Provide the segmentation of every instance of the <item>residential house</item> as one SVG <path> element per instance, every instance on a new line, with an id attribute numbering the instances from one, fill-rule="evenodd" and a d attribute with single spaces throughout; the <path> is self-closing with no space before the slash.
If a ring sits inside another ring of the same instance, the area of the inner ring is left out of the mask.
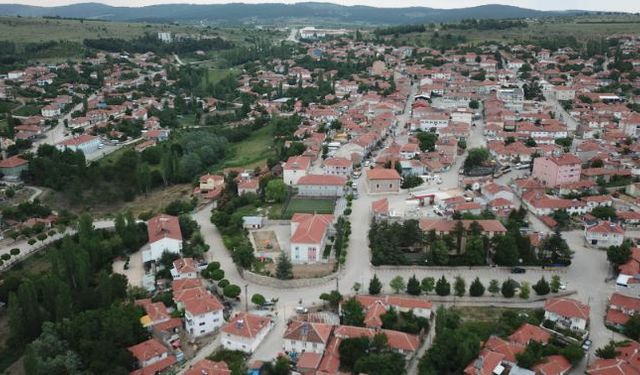
<path id="1" fill-rule="evenodd" d="M 334 216 L 327 214 L 315 214 L 295 213 L 291 220 L 290 258 L 293 263 L 315 263 L 320 261 L 327 241 L 328 234 L 332 226 Z"/>
<path id="2" fill-rule="evenodd" d="M 220 187 L 223 187 L 225 183 L 224 177 L 220 175 L 207 174 L 200 177 L 199 182 L 200 191 L 205 192 L 213 190 Z"/>
<path id="3" fill-rule="evenodd" d="M 266 220 L 266 217 L 262 216 L 245 216 L 241 219 L 243 219 L 243 228 L 248 229 L 258 229 L 262 228 L 265 224 Z"/>
<path id="4" fill-rule="evenodd" d="M 576 300 L 568 298 L 553 298 L 546 300 L 544 308 L 545 312 L 544 316 L 546 321 L 548 320 L 574 330 L 585 330 L 588 324 L 589 318 L 590 307 Z"/>
<path id="5" fill-rule="evenodd" d="M 223 313 L 224 307 L 217 298 L 208 292 L 205 292 L 196 297 L 183 300 L 185 329 L 189 333 L 191 337 L 200 337 L 214 332 L 223 325 L 224 321 Z"/>
<path id="6" fill-rule="evenodd" d="M 640 375 L 640 342 L 629 340 L 623 345 L 621 345 L 616 348 L 616 357 L 609 359 L 598 358 L 591 362 L 586 370 L 586 374 L 591 375 Z"/>
<path id="7" fill-rule="evenodd" d="M 173 267 L 171 270 L 171 275 L 174 280 L 185 279 L 192 279 L 198 277 L 198 266 L 193 258 L 178 258 L 173 263 Z"/>
<path id="8" fill-rule="evenodd" d="M 162 214 L 152 218 L 147 222 L 148 242 L 142 250 L 143 262 L 156 261 L 160 258 L 165 251 L 170 253 L 179 254 L 182 249 L 183 240 L 178 218 L 167 214 Z"/>
<path id="9" fill-rule="evenodd" d="M 184 373 L 184 375 L 231 375 L 231 371 L 227 365 L 224 361 L 215 362 L 208 359 L 202 359 L 189 367 Z"/>
<path id="10" fill-rule="evenodd" d="M 136 360 L 138 368 L 137 370 L 131 372 L 130 375 L 142 375 L 155 374 L 165 370 L 176 363 L 176 357 L 170 353 L 168 349 L 158 340 L 153 338 L 130 347 L 128 349 Z"/>
<path id="11" fill-rule="evenodd" d="M 640 313 L 640 298 L 625 295 L 618 293 L 613 293 L 610 298 L 607 313 L 605 319 L 605 323 L 620 329 L 626 324 L 630 317 Z"/>
<path id="12" fill-rule="evenodd" d="M 353 169 L 353 164 L 351 160 L 345 158 L 337 157 L 325 159 L 323 165 L 323 171 L 325 175 L 335 175 L 348 177 L 352 173 Z"/>
<path id="13" fill-rule="evenodd" d="M 239 313 L 230 320 L 222 329 L 221 340 L 223 348 L 230 350 L 235 350 L 247 353 L 253 353 L 264 339 L 273 326 L 273 323 L 270 318 L 246 313 Z"/>
<path id="14" fill-rule="evenodd" d="M 291 186 L 297 184 L 300 178 L 307 175 L 310 168 L 311 163 L 311 159 L 309 157 L 301 156 L 291 156 L 283 166 L 283 179 L 286 184 Z"/>
<path id="15" fill-rule="evenodd" d="M 288 352 L 303 353 L 309 352 L 312 353 L 323 353 L 327 346 L 334 326 L 329 324 L 294 320 L 289 323 L 283 337 L 284 341 L 284 345 L 283 349 Z"/>
<path id="16" fill-rule="evenodd" d="M 0 161 L 0 172 L 3 176 L 16 179 L 20 177 L 23 171 L 28 170 L 29 162 L 18 155 L 17 155 L 6 158 Z"/>
<path id="17" fill-rule="evenodd" d="M 248 193 L 257 194 L 258 194 L 259 188 L 259 180 L 256 178 L 252 178 L 248 179 L 242 179 L 242 180 L 238 182 L 237 187 L 238 191 L 238 195 L 243 195 Z"/>
<path id="18" fill-rule="evenodd" d="M 594 247 L 603 248 L 607 248 L 610 246 L 619 246 L 624 242 L 625 231 L 621 226 L 615 223 L 607 221 L 603 221 L 598 224 L 585 228 L 585 239 L 588 244 Z"/>
<path id="19" fill-rule="evenodd" d="M 572 365 L 564 356 L 560 355 L 552 355 L 545 358 L 543 362 L 536 365 L 533 368 L 536 374 L 545 375 L 564 375 L 569 373 L 572 367 Z"/>
<path id="20" fill-rule="evenodd" d="M 432 219 L 422 218 L 419 223 L 420 227 L 424 232 L 435 231 L 435 233 L 439 235 L 454 233 L 458 221 L 462 223 L 465 232 L 469 231 L 472 223 L 477 223 L 480 227 L 483 235 L 485 235 L 491 238 L 496 235 L 503 235 L 508 231 L 499 220 L 450 220 Z"/>

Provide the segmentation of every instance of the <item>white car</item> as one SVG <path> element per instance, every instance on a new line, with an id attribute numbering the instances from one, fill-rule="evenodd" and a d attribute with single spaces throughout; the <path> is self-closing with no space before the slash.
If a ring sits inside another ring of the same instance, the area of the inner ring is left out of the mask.
<path id="1" fill-rule="evenodd" d="M 308 308 L 307 308 L 303 306 L 297 306 L 295 310 L 297 314 L 307 314 L 309 312 Z"/>

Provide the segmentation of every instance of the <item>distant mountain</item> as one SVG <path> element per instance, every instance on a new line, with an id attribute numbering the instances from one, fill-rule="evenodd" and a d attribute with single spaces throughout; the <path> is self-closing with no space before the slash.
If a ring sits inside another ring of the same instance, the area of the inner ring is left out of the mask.
<path id="1" fill-rule="evenodd" d="M 390 25 L 457 21 L 470 18 L 482 19 L 495 18 L 532 18 L 573 15 L 586 12 L 577 10 L 565 11 L 543 11 L 504 5 L 487 5 L 456 9 L 439 9 L 423 7 L 391 8 L 381 8 L 366 6 L 345 6 L 329 3 L 308 2 L 293 4 L 246 4 L 240 3 L 203 5 L 187 4 L 175 4 L 157 5 L 134 8 L 124 7 L 114 7 L 97 3 L 87 3 L 53 7 L 42 7 L 13 4 L 0 4 L 0 15 L 42 17 L 46 16 L 53 17 L 97 19 L 119 21 L 174 22 L 187 23 L 198 22 L 215 23 L 276 23 L 296 21 L 327 23 Z"/>

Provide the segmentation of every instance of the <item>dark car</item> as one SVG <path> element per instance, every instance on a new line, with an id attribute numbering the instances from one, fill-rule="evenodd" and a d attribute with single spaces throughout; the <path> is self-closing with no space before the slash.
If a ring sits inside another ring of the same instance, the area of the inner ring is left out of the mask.
<path id="1" fill-rule="evenodd" d="M 526 269 L 525 269 L 521 267 L 513 267 L 511 271 L 511 273 L 518 274 L 522 274 L 526 272 Z"/>

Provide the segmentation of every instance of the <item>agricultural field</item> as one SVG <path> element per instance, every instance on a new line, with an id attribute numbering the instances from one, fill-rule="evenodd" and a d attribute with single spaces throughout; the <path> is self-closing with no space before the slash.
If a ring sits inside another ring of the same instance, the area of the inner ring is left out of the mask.
<path id="1" fill-rule="evenodd" d="M 623 16 L 595 16 L 538 20 L 529 22 L 527 27 L 521 28 L 513 28 L 502 30 L 476 30 L 444 29 L 437 26 L 422 33 L 414 33 L 399 35 L 397 39 L 400 44 L 405 43 L 417 46 L 429 46 L 432 38 L 436 35 L 443 36 L 449 33 L 452 37 L 463 36 L 470 43 L 480 43 L 492 41 L 497 42 L 514 42 L 534 40 L 560 36 L 565 37 L 573 36 L 579 41 L 584 42 L 591 39 L 598 39 L 618 34 L 640 33 L 640 16 L 631 15 Z"/>

